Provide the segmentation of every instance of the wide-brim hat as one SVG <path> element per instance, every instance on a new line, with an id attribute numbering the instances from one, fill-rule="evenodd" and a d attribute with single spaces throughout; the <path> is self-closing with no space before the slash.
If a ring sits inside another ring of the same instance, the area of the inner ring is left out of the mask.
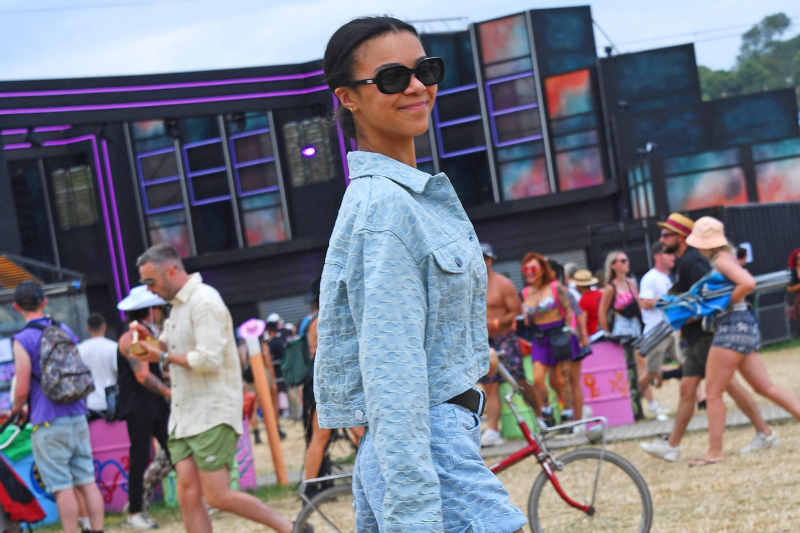
<path id="1" fill-rule="evenodd" d="M 257 318 L 253 318 L 246 321 L 239 326 L 238 331 L 240 338 L 247 339 L 260 337 L 264 333 L 266 326 L 266 322 Z"/>
<path id="2" fill-rule="evenodd" d="M 595 285 L 599 283 L 599 279 L 593 275 L 589 270 L 581 269 L 575 272 L 572 277 L 573 282 L 578 286 L 591 286 Z"/>
<path id="3" fill-rule="evenodd" d="M 700 218 L 695 222 L 691 233 L 686 240 L 686 244 L 698 249 L 712 249 L 727 246 L 728 242 L 724 232 L 724 224 L 720 221 L 712 217 L 706 216 Z"/>
<path id="4" fill-rule="evenodd" d="M 117 308 L 122 311 L 131 311 L 166 305 L 166 301 L 157 295 L 149 291 L 145 285 L 141 285 L 131 289 L 129 295 L 117 304 Z"/>
<path id="5" fill-rule="evenodd" d="M 684 236 L 687 238 L 692 231 L 694 222 L 689 218 L 679 213 L 671 213 L 665 222 L 657 222 L 657 225 Z"/>

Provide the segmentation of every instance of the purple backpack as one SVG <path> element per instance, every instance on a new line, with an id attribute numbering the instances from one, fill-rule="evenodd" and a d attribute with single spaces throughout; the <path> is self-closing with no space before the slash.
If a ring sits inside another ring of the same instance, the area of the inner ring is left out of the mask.
<path id="1" fill-rule="evenodd" d="M 86 398 L 95 388 L 91 378 L 91 371 L 81 358 L 76 345 L 70 335 L 63 330 L 57 321 L 53 320 L 50 326 L 29 322 L 28 326 L 42 331 L 39 361 L 40 377 L 31 375 L 39 384 L 46 397 L 56 404 L 67 404 Z"/>

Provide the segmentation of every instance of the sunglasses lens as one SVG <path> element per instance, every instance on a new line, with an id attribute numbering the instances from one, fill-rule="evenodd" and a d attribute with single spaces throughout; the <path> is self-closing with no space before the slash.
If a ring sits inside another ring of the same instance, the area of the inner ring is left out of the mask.
<path id="1" fill-rule="evenodd" d="M 376 83 L 380 91 L 386 94 L 393 94 L 401 92 L 407 88 L 409 84 L 412 71 L 406 67 L 402 66 L 397 66 L 385 69 L 379 72 L 377 76 Z"/>
<path id="2" fill-rule="evenodd" d="M 427 86 L 433 85 L 439 83 L 443 77 L 443 62 L 438 58 L 430 58 L 421 62 L 418 66 L 415 73 L 420 82 Z"/>

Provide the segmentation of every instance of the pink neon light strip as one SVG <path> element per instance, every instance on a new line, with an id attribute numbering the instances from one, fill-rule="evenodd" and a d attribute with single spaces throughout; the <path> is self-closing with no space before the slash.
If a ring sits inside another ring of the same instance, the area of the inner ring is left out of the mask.
<path id="1" fill-rule="evenodd" d="M 323 75 L 323 69 L 306 73 L 270 76 L 263 77 L 245 78 L 175 83 L 134 86 L 110 87 L 101 87 L 74 89 L 63 89 L 32 91 L 17 91 L 0 93 L 0 98 L 69 95 L 131 92 L 206 87 L 221 86 L 250 83 L 257 83 L 303 79 Z"/>
<path id="2" fill-rule="evenodd" d="M 118 251 L 122 268 L 123 280 L 127 295 L 130 291 L 129 277 L 128 275 L 123 243 L 121 233 L 121 226 L 118 213 L 112 174 L 108 149 L 108 145 L 106 139 L 102 139 L 101 143 L 102 147 L 106 174 L 106 179 L 108 184 L 111 201 L 111 205 L 113 216 L 115 223 Z"/>
<path id="3" fill-rule="evenodd" d="M 36 108 L 8 109 L 0 109 L 0 115 L 42 114 L 49 113 L 87 111 L 157 107 L 175 105 L 181 105 L 243 100 L 308 94 L 329 89 L 326 84 L 306 89 L 279 91 L 234 95 L 178 99 L 155 101 L 85 105 Z"/>

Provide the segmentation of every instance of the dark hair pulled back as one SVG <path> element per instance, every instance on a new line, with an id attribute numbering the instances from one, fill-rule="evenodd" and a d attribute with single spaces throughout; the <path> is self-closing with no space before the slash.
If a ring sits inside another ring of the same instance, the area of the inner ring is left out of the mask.
<path id="1" fill-rule="evenodd" d="M 411 25 L 398 19 L 387 16 L 369 16 L 355 19 L 343 25 L 331 37 L 326 48 L 323 61 L 323 67 L 326 81 L 331 91 L 346 84 L 353 79 L 353 69 L 356 49 L 366 41 L 384 34 L 393 32 L 408 31 L 418 37 L 416 29 Z M 352 112 L 343 106 L 339 104 L 334 115 L 335 120 L 347 136 L 356 139 L 356 126 Z"/>

